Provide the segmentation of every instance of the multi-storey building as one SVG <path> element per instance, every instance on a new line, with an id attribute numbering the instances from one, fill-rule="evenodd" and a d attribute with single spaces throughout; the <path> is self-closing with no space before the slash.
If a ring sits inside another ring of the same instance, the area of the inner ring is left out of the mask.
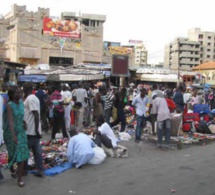
<path id="1" fill-rule="evenodd" d="M 209 32 L 203 31 L 202 32 L 200 28 L 195 28 L 188 30 L 188 37 L 186 38 L 177 38 L 171 43 L 165 47 L 164 56 L 164 65 L 166 68 L 177 69 L 178 67 L 181 69 L 188 69 L 188 70 L 195 66 L 203 63 L 206 62 L 214 61 L 215 59 L 215 32 Z"/>
<path id="2" fill-rule="evenodd" d="M 200 59 L 199 63 L 201 64 L 205 62 L 214 61 L 215 59 L 215 32 L 211 32 L 201 31 L 201 29 L 199 28 L 196 28 L 188 30 L 188 39 L 192 41 L 198 41 L 200 44 Z"/>
<path id="3" fill-rule="evenodd" d="M 103 54 L 103 24 L 106 20 L 106 15 L 86 14 L 82 14 L 76 15 L 76 13 L 68 12 L 62 12 L 60 20 L 65 22 L 71 20 L 80 22 L 80 37 L 73 38 L 67 37 L 53 36 L 43 33 L 44 24 L 43 22 L 45 18 L 51 18 L 49 9 L 39 8 L 37 12 L 26 11 L 26 6 L 13 5 L 11 11 L 0 20 L 0 53 L 3 58 L 11 61 L 30 64 L 33 65 L 43 63 L 53 65 L 71 65 L 85 62 L 96 63 L 101 63 Z M 63 29 L 67 32 L 68 28 Z M 61 25 L 58 29 L 62 29 Z M 75 26 L 71 26 L 72 29 Z M 56 25 L 58 25 L 56 21 Z"/>
<path id="4" fill-rule="evenodd" d="M 197 41 L 191 41 L 187 38 L 176 38 L 174 41 L 165 47 L 164 58 L 164 66 L 165 68 L 185 70 L 191 70 L 192 67 L 194 67 L 199 64 L 200 58 L 200 43 Z"/>
<path id="5" fill-rule="evenodd" d="M 135 56 L 134 54 L 135 61 L 135 65 L 138 66 L 144 65 L 147 64 L 147 51 L 143 44 L 141 43 L 135 45 L 135 50 L 134 48 L 135 52 Z"/>

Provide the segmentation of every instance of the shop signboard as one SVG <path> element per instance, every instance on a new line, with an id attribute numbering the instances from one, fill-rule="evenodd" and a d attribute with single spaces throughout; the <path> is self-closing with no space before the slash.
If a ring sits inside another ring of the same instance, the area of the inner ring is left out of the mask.
<path id="1" fill-rule="evenodd" d="M 129 44 L 143 44 L 143 41 L 141 40 L 129 40 Z"/>
<path id="2" fill-rule="evenodd" d="M 133 53 L 133 48 L 120 46 L 111 46 L 110 45 L 109 50 L 111 54 L 123 55 L 127 55 Z"/>
<path id="3" fill-rule="evenodd" d="M 77 39 L 81 38 L 81 29 L 80 22 L 71 20 L 63 20 L 48 18 L 44 18 L 43 21 L 43 34 L 47 34 L 53 36 L 69 38 L 73 39 Z"/>
<path id="4" fill-rule="evenodd" d="M 113 55 L 112 61 L 112 65 L 111 74 L 113 76 L 128 76 L 128 72 L 129 72 L 128 68 L 129 60 L 129 56 L 123 55 Z"/>

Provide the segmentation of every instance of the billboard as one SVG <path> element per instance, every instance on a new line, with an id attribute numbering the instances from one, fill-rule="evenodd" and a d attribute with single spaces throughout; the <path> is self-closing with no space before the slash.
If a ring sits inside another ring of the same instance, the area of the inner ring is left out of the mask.
<path id="1" fill-rule="evenodd" d="M 43 34 L 47 34 L 53 36 L 63 37 L 67 38 L 76 39 L 81 37 L 81 29 L 80 22 L 71 20 L 63 20 L 48 18 L 44 18 L 43 21 Z"/>
<path id="2" fill-rule="evenodd" d="M 112 76 L 128 76 L 128 71 L 129 57 L 124 55 L 113 55 L 112 62 L 112 66 L 111 73 L 112 71 Z"/>
<path id="3" fill-rule="evenodd" d="M 126 55 L 133 53 L 133 48 L 126 47 L 120 46 L 111 46 L 110 45 L 109 50 L 111 54 Z"/>
<path id="4" fill-rule="evenodd" d="M 110 46 L 120 46 L 121 43 L 119 42 L 114 42 L 104 41 L 103 44 L 103 49 L 107 51 Z"/>
<path id="5" fill-rule="evenodd" d="M 143 41 L 139 40 L 129 40 L 129 43 L 132 44 L 143 44 Z"/>

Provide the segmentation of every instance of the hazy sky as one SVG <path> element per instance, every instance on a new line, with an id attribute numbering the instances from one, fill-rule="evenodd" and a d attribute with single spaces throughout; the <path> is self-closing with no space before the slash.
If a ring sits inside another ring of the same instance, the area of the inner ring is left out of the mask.
<path id="1" fill-rule="evenodd" d="M 0 14 L 7 14 L 11 9 L 11 5 L 15 4 L 22 5 L 26 5 L 28 11 L 36 11 L 38 7 L 50 8 L 50 16 L 60 16 L 61 12 L 66 11 L 97 14 L 102 14 L 106 15 L 107 19 L 104 25 L 104 41 L 113 41 L 120 42 L 123 44 L 127 44 L 129 39 L 140 40 L 144 42 L 148 52 L 148 63 L 152 63 L 163 62 L 164 54 L 164 46 L 178 36 L 187 36 L 187 29 L 198 27 L 205 31 L 215 31 L 214 8 L 215 3 L 214 0 L 199 0 L 201 1 L 193 0 L 129 0 L 125 1 L 119 0 L 6 0 L 5 2 L 0 4 Z"/>

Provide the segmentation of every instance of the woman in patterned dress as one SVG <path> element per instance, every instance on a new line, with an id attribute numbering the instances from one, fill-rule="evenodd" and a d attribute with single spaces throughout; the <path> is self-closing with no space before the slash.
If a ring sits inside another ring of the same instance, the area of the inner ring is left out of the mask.
<path id="1" fill-rule="evenodd" d="M 27 139 L 25 130 L 24 125 L 24 107 L 23 102 L 21 98 L 21 89 L 16 86 L 12 86 L 8 91 L 9 101 L 8 101 L 6 110 L 4 114 L 4 122 L 3 126 L 4 134 L 4 139 L 8 152 L 8 166 L 11 172 L 11 177 L 16 177 L 16 171 L 15 171 L 13 166 L 17 163 L 18 167 L 17 173 L 18 177 L 18 185 L 23 188 L 24 184 L 22 177 L 24 169 L 24 161 L 28 160 L 29 156 L 29 151 L 27 143 Z"/>

